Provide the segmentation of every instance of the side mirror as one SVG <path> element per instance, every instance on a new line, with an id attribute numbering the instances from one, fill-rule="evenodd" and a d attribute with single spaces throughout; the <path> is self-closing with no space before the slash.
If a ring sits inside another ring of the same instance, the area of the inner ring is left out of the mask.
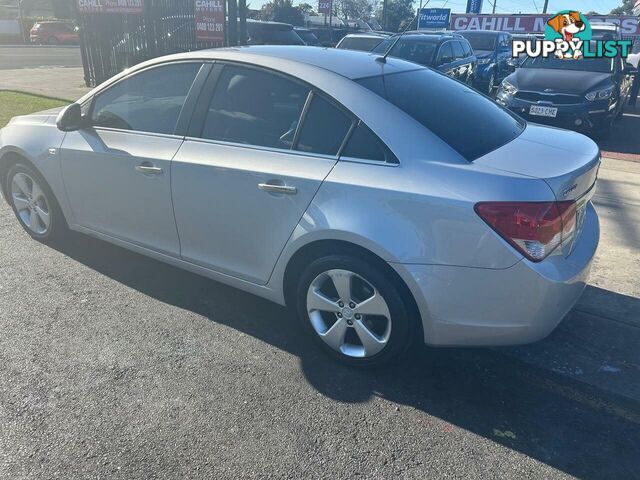
<path id="1" fill-rule="evenodd" d="M 81 107 L 78 103 L 73 103 L 60 112 L 56 120 L 56 125 L 58 129 L 65 132 L 79 130 L 87 126 L 89 122 L 82 116 Z"/>

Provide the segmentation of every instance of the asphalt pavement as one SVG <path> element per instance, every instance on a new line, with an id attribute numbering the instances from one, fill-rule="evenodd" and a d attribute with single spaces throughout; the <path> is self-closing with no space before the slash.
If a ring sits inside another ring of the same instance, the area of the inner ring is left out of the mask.
<path id="1" fill-rule="evenodd" d="M 82 61 L 79 46 L 4 46 L 0 45 L 0 70 L 27 68 L 54 67 L 82 67 Z"/>
<path id="2" fill-rule="evenodd" d="M 242 292 L 77 233 L 52 248 L 28 239 L 4 202 L 0 207 L 0 478 L 20 479 L 81 478 L 437 478 L 639 478 L 640 394 L 626 384 L 640 385 L 637 346 L 640 303 L 635 290 L 638 281 L 615 270 L 630 270 L 637 280 L 638 263 L 616 263 L 626 254 L 638 262 L 638 244 L 628 235 L 600 256 L 594 270 L 597 286 L 590 287 L 574 312 L 549 339 L 532 346 L 509 349 L 422 349 L 405 364 L 378 371 L 360 371 L 344 367 L 327 358 L 304 334 L 285 309 Z M 612 195 L 615 185 L 604 188 L 596 204 L 606 228 L 638 228 L 628 223 L 640 209 L 632 184 Z M 640 182 L 631 162 L 605 163 L 603 176 L 614 184 Z"/>

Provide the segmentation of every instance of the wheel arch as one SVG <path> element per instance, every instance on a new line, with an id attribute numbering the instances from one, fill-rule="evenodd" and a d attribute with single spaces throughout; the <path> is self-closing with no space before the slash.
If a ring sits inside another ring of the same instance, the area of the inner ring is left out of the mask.
<path id="1" fill-rule="evenodd" d="M 25 164 L 39 173 L 44 177 L 35 163 L 30 160 L 26 155 L 16 151 L 11 150 L 4 153 L 0 157 L 0 190 L 5 200 L 8 202 L 7 181 L 7 177 L 9 172 L 13 166 L 20 163 Z"/>
<path id="2" fill-rule="evenodd" d="M 307 265 L 316 259 L 326 255 L 337 254 L 351 255 L 371 263 L 375 265 L 388 276 L 398 288 L 401 294 L 406 301 L 411 317 L 415 319 L 415 327 L 419 330 L 422 339 L 424 335 L 421 314 L 412 291 L 400 275 L 381 257 L 369 249 L 350 241 L 334 239 L 318 239 L 310 242 L 300 247 L 288 260 L 283 276 L 282 285 L 285 304 L 292 307 L 295 303 L 295 286 L 298 279 Z"/>

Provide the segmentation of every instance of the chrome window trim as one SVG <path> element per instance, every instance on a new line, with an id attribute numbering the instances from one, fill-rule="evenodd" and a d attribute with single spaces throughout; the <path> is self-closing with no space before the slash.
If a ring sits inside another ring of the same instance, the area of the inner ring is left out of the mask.
<path id="1" fill-rule="evenodd" d="M 305 152 L 299 150 L 283 149 L 254 145 L 231 142 L 187 136 L 188 137 L 184 137 L 184 141 L 191 141 L 200 143 L 204 143 L 223 146 L 227 146 L 253 150 L 264 151 L 274 153 L 286 154 L 291 155 L 317 158 L 323 160 L 329 160 L 334 162 L 338 162 L 338 155 L 333 156 L 324 154 L 320 154 Z"/>
<path id="2" fill-rule="evenodd" d="M 154 132 L 150 132 L 133 130 L 122 129 L 107 127 L 97 126 L 93 126 L 89 128 L 97 132 L 102 131 L 120 133 L 126 133 L 146 136 L 168 138 L 180 140 L 184 140 L 186 138 L 184 136 L 172 134 L 166 134 Z"/>

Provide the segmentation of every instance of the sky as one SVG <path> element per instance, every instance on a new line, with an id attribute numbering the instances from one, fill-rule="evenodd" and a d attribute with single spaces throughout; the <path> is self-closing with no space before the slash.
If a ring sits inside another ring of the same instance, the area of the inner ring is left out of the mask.
<path id="1" fill-rule="evenodd" d="M 622 0 L 550 0 L 549 5 L 548 12 L 551 13 L 562 10 L 571 9 L 577 9 L 586 12 L 593 10 L 604 14 L 608 13 L 614 8 L 622 4 Z M 544 0 L 497 0 L 496 13 L 535 13 L 542 12 Z M 452 9 L 452 13 L 465 13 L 467 0 L 429 0 L 429 6 L 438 7 L 444 6 Z M 491 13 L 493 0 L 484 0 L 482 13 Z M 251 4 L 251 8 L 259 8 L 268 0 L 246 0 Z M 294 0 L 294 4 L 305 2 L 317 7 L 317 0 Z M 418 7 L 420 0 L 414 0 L 414 4 Z M 423 4 L 428 0 L 423 0 Z"/>

